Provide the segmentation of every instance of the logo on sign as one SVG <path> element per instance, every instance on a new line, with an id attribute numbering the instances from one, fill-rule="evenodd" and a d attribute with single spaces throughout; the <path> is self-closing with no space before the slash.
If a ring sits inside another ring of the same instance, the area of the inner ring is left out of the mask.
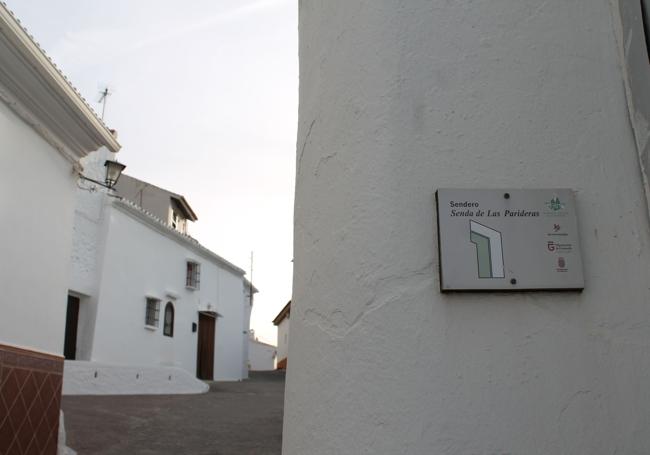
<path id="1" fill-rule="evenodd" d="M 547 250 L 551 252 L 558 251 L 572 252 L 572 244 L 568 243 L 559 243 L 552 241 L 547 241 Z"/>
<path id="2" fill-rule="evenodd" d="M 556 196 L 546 203 L 546 206 L 551 210 L 555 212 L 556 211 L 562 210 L 565 206 L 566 204 L 560 201 L 559 197 Z"/>

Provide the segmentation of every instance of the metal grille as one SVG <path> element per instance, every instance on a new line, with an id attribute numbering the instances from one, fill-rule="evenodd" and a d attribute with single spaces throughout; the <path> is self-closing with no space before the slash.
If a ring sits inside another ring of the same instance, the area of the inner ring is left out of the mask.
<path id="1" fill-rule="evenodd" d="M 196 289 L 200 289 L 200 264 L 193 262 L 188 261 L 187 264 L 186 282 L 186 286 Z"/>
<path id="2" fill-rule="evenodd" d="M 159 323 L 160 300 L 155 299 L 151 298 L 147 298 L 146 309 L 145 324 L 149 326 L 158 327 Z"/>

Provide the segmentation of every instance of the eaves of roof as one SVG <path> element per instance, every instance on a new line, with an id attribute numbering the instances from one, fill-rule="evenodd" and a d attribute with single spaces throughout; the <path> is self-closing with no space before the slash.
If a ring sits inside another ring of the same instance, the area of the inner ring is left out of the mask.
<path id="1" fill-rule="evenodd" d="M 290 314 L 291 300 L 283 307 L 283 308 L 273 321 L 272 321 L 274 325 L 278 325 Z"/>
<path id="2" fill-rule="evenodd" d="M 203 246 L 195 239 L 188 235 L 181 233 L 174 229 L 166 223 L 132 202 L 125 199 L 117 199 L 113 201 L 113 206 L 124 213 L 130 216 L 171 239 L 191 249 L 198 254 L 218 265 L 222 266 L 243 277 L 245 271 Z"/>
<path id="3" fill-rule="evenodd" d="M 187 201 L 184 196 L 169 192 L 174 200 L 175 199 L 182 209 L 186 218 L 192 221 L 196 221 L 199 219 Z"/>
<path id="4" fill-rule="evenodd" d="M 0 2 L 0 99 L 10 106 L 16 113 L 70 161 L 77 163 L 78 159 L 104 146 L 112 152 L 117 152 L 121 147 L 112 133 L 98 117 L 89 105 L 4 4 Z"/>

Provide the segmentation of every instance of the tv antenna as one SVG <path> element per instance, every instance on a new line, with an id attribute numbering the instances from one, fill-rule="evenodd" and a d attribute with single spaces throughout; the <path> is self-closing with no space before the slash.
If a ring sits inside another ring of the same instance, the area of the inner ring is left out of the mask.
<path id="1" fill-rule="evenodd" d="M 108 96 L 112 95 L 113 94 L 113 90 L 112 90 L 107 86 L 106 86 L 99 92 L 100 94 L 100 98 L 98 99 L 98 103 L 102 104 L 102 112 L 101 119 L 104 120 L 105 110 Z"/>

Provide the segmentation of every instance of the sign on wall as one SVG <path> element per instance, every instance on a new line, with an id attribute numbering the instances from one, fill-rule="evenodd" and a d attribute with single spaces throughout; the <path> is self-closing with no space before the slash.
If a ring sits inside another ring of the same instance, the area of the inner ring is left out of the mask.
<path id="1" fill-rule="evenodd" d="M 439 189 L 436 193 L 441 284 L 441 291 L 482 290 L 580 290 L 584 288 L 584 282 L 573 191 L 566 189 L 505 190 Z"/>

